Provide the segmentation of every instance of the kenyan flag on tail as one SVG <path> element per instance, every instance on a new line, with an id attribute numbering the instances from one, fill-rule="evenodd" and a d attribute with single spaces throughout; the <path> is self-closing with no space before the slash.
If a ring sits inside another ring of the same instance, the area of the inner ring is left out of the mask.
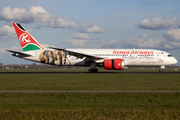
<path id="1" fill-rule="evenodd" d="M 35 39 L 34 37 L 29 34 L 31 33 L 27 33 L 29 32 L 22 26 L 18 23 L 13 23 L 14 28 L 16 32 L 20 43 L 23 51 L 27 51 L 36 50 L 44 49 Z"/>

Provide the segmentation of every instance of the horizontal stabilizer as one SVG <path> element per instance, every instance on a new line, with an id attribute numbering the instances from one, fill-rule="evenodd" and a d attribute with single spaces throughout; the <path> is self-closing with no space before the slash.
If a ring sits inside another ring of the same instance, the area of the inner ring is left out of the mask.
<path id="1" fill-rule="evenodd" d="M 16 57 L 20 56 L 27 57 L 33 56 L 32 55 L 24 53 L 11 50 L 6 50 L 6 51 L 14 53 L 13 56 L 18 56 Z"/>

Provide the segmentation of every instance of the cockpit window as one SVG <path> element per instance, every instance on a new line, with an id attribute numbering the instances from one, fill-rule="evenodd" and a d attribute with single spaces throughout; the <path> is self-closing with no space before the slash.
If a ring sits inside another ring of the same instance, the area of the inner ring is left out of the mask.
<path id="1" fill-rule="evenodd" d="M 172 55 L 168 55 L 168 57 L 174 57 Z"/>

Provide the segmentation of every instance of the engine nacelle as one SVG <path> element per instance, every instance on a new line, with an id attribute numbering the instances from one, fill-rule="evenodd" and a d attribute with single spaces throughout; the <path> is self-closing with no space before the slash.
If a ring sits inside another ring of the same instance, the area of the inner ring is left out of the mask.
<path id="1" fill-rule="evenodd" d="M 123 70 L 124 68 L 124 60 L 122 59 L 108 59 L 104 60 L 104 69 L 110 70 L 114 69 L 112 70 Z"/>

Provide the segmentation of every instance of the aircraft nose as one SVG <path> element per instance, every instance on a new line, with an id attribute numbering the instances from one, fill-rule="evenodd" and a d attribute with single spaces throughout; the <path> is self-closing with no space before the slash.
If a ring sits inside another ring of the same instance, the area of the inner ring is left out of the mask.
<path id="1" fill-rule="evenodd" d="M 174 57 L 174 64 L 176 64 L 178 62 Z"/>

